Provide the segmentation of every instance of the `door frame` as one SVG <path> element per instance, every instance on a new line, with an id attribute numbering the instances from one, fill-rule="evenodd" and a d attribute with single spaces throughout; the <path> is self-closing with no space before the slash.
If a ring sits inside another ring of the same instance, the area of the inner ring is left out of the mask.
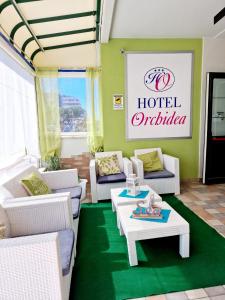
<path id="1" fill-rule="evenodd" d="M 209 112 L 212 112 L 212 108 L 213 84 L 213 80 L 216 78 L 224 78 L 225 80 L 225 72 L 207 72 L 206 85 L 206 93 L 205 112 L 205 124 L 204 129 L 205 127 L 204 134 L 204 141 L 203 150 L 204 148 L 203 157 L 203 184 L 206 184 L 206 169 L 207 157 L 207 153 L 208 137 L 210 133 L 211 135 L 211 118 L 209 121 Z M 210 108 L 209 106 L 210 103 Z"/>

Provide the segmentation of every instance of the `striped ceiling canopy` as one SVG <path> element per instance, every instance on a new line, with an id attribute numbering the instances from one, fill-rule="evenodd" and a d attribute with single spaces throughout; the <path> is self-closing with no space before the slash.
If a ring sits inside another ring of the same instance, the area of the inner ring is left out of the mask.
<path id="1" fill-rule="evenodd" d="M 27 59 L 33 63 L 40 53 L 50 52 L 52 50 L 93 44 L 99 40 L 99 25 L 101 0 L 14 0 L 0 0 L 0 17 L 1 31 L 10 41 Z"/>

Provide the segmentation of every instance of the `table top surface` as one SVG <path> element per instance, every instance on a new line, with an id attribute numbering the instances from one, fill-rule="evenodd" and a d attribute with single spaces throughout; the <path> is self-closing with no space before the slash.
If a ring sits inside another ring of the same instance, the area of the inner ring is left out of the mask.
<path id="1" fill-rule="evenodd" d="M 175 228 L 179 227 L 184 230 L 188 230 L 189 232 L 189 226 L 188 222 L 173 209 L 167 202 L 162 201 L 157 203 L 157 207 L 158 206 L 163 209 L 167 209 L 171 210 L 168 220 L 166 223 L 141 220 L 130 218 L 132 214 L 132 212 L 137 206 L 133 204 L 122 206 L 118 206 L 117 211 L 120 221 L 125 231 L 131 232 L 135 232 L 149 230 L 164 230 L 165 228 L 173 230 L 173 228 Z"/>
<path id="2" fill-rule="evenodd" d="M 154 194 L 154 200 L 156 201 L 160 201 L 162 200 L 161 196 L 157 194 L 154 190 L 147 185 L 141 185 L 140 188 L 141 191 L 149 191 L 148 195 L 144 198 L 143 199 L 139 198 L 121 197 L 119 197 L 119 195 L 126 187 L 111 189 L 111 195 L 112 201 L 116 204 L 129 203 L 127 202 L 131 203 L 139 201 L 144 201 L 148 199 L 149 199 L 150 195 L 153 194 Z"/>

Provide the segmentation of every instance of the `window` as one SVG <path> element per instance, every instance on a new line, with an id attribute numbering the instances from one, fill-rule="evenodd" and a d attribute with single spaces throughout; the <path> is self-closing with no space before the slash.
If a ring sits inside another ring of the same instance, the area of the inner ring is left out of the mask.
<path id="1" fill-rule="evenodd" d="M 87 132 L 87 119 L 86 96 L 86 77 L 58 77 L 59 94 L 59 98 L 60 120 L 61 132 L 65 135 L 69 133 L 72 134 L 76 133 L 79 134 Z M 77 76 L 80 76 L 78 72 Z"/>
<path id="2" fill-rule="evenodd" d="M 34 82 L 33 76 L 23 69 L 21 65 L 11 58 L 5 51 L 0 48 L 0 167 L 3 167 L 15 161 L 20 157 L 24 155 L 28 152 L 29 154 L 38 155 L 38 136 L 37 125 L 36 106 Z"/>

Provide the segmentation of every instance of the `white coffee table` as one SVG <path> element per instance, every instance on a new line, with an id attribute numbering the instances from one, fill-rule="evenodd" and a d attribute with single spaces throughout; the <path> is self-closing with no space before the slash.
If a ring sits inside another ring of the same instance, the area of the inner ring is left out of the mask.
<path id="1" fill-rule="evenodd" d="M 127 241 L 128 253 L 130 266 L 138 265 L 138 262 L 135 241 L 142 240 L 179 235 L 179 251 L 180 255 L 184 258 L 189 256 L 189 226 L 188 222 L 184 219 L 166 202 L 163 201 L 156 204 L 164 209 L 170 209 L 171 211 L 167 223 L 153 222 L 141 220 L 130 218 L 132 212 L 136 207 L 136 205 L 117 206 L 117 211 L 118 223 L 121 235 L 125 234 Z"/>
<path id="2" fill-rule="evenodd" d="M 143 199 L 137 198 L 119 197 L 119 194 L 127 187 L 121 188 L 119 188 L 111 189 L 112 211 L 117 211 L 117 207 L 121 205 L 125 205 L 132 204 L 136 203 L 138 201 L 142 201 L 147 202 L 145 201 L 149 200 L 151 194 L 155 195 L 154 196 L 154 201 L 159 202 L 157 201 L 162 201 L 162 198 L 152 189 L 147 185 L 142 185 L 141 187 L 140 185 L 140 190 L 145 191 L 149 191 L 148 195 L 144 198 Z"/>

